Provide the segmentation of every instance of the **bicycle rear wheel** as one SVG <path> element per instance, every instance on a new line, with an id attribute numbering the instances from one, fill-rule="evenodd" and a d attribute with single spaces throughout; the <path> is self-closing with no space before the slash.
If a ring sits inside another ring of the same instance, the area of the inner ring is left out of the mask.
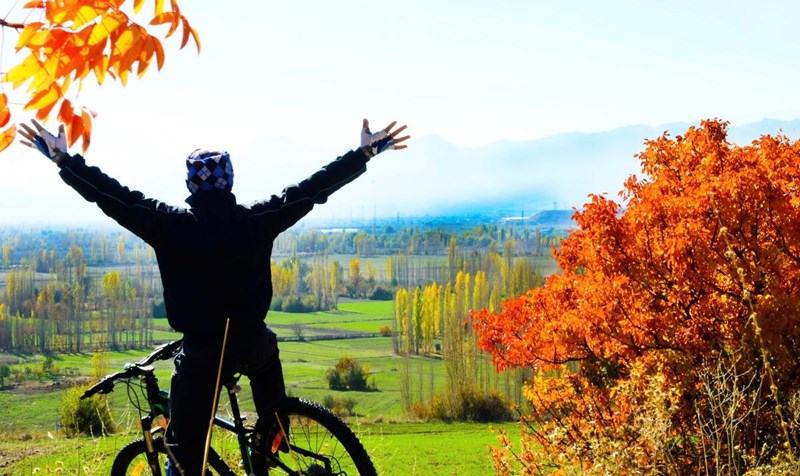
<path id="1" fill-rule="evenodd" d="M 281 420 L 289 422 L 289 451 L 279 451 L 276 455 L 282 462 L 297 474 L 313 476 L 372 476 L 376 475 L 375 468 L 361 442 L 344 422 L 327 409 L 313 402 L 298 398 L 287 398 L 278 405 L 276 411 Z M 272 467 L 269 474 L 287 474 L 282 468 Z M 276 424 L 267 441 L 272 442 L 279 429 Z"/>
<path id="2" fill-rule="evenodd" d="M 111 476 L 147 476 L 160 475 L 164 474 L 166 462 L 168 458 L 162 437 L 158 437 L 153 440 L 154 446 L 158 454 L 158 472 L 154 472 L 148 464 L 145 441 L 141 438 L 136 439 L 125 446 L 116 456 L 111 471 Z"/>

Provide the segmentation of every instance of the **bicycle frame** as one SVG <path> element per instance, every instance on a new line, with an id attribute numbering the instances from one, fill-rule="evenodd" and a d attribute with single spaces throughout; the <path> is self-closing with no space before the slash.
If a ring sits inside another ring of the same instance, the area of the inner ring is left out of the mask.
<path id="1" fill-rule="evenodd" d="M 251 453 L 257 451 L 265 456 L 271 464 L 284 470 L 289 474 L 293 474 L 294 470 L 288 466 L 279 458 L 269 452 L 264 453 L 254 447 L 250 437 L 253 430 L 245 426 L 246 417 L 241 414 L 237 396 L 240 389 L 238 383 L 239 375 L 224 383 L 228 397 L 232 419 L 226 418 L 218 414 L 214 417 L 214 425 L 236 435 L 238 445 L 242 458 L 242 468 L 246 474 L 252 474 L 253 468 Z M 147 457 L 149 465 L 154 474 L 160 474 L 161 469 L 158 460 L 158 453 L 153 442 L 156 435 L 164 433 L 166 428 L 160 425 L 153 426 L 153 422 L 158 420 L 159 415 L 168 418 L 168 394 L 158 386 L 158 379 L 152 371 L 152 367 L 139 367 L 143 372 L 142 379 L 150 408 L 149 412 L 140 418 L 143 438 L 147 448 Z M 232 469 L 212 446 L 209 450 L 208 465 L 221 475 L 235 475 Z M 289 444 L 290 451 L 295 451 L 302 455 L 316 459 L 326 468 L 330 470 L 330 462 L 328 458 Z"/>
<path id="2" fill-rule="evenodd" d="M 175 341 L 160 347 L 139 362 L 125 365 L 125 370 L 107 376 L 86 391 L 81 398 L 87 398 L 97 393 L 105 394 L 113 391 L 115 383 L 122 380 L 129 388 L 128 398 L 141 413 L 140 421 L 147 463 L 154 475 L 162 474 L 159 461 L 159 450 L 156 443 L 156 437 L 164 434 L 167 426 L 160 420 L 169 421 L 169 394 L 159 387 L 154 367 L 151 365 L 154 361 L 171 359 L 180 349 L 181 341 Z M 214 425 L 236 435 L 241 459 L 242 468 L 246 474 L 253 474 L 254 468 L 252 455 L 257 454 L 267 459 L 267 467 L 283 469 L 289 476 L 302 474 L 288 466 L 281 458 L 277 448 L 258 449 L 253 441 L 254 430 L 245 426 L 246 417 L 241 414 L 237 394 L 241 388 L 238 383 L 241 375 L 237 374 L 222 382 L 228 394 L 231 418 L 226 418 L 217 413 L 212 421 Z M 293 444 L 287 435 L 284 428 L 280 426 L 279 433 L 271 435 L 274 445 L 277 434 L 282 438 L 292 459 L 296 459 L 297 455 L 311 459 L 333 475 L 333 460 L 329 457 Z M 215 449 L 210 446 L 209 451 L 208 465 L 222 475 L 236 475 Z M 141 384 L 139 388 L 144 390 L 132 390 L 132 380 L 138 378 Z M 140 405 L 140 396 L 144 396 L 148 403 L 147 408 Z M 282 425 L 280 418 L 275 419 Z"/>

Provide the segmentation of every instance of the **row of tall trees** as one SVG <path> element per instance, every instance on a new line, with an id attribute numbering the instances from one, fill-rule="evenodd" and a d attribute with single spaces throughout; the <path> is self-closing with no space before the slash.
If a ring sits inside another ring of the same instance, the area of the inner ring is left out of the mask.
<path id="1" fill-rule="evenodd" d="M 326 254 L 330 255 L 345 254 L 354 254 L 361 258 L 375 256 L 402 255 L 445 256 L 449 251 L 450 243 L 453 239 L 464 249 L 484 250 L 491 247 L 502 249 L 509 240 L 515 244 L 515 254 L 530 256 L 549 255 L 551 246 L 557 246 L 566 234 L 566 230 L 558 229 L 544 229 L 535 227 L 498 225 L 486 224 L 459 230 L 445 227 L 408 227 L 396 228 L 390 225 L 382 228 L 357 229 L 323 232 L 317 229 L 307 230 L 290 230 L 279 237 L 275 245 L 275 252 L 281 254 Z"/>
<path id="2" fill-rule="evenodd" d="M 141 240 L 126 231 L 111 231 L 80 229 L 69 230 L 5 227 L 0 227 L 0 249 L 2 253 L 1 270 L 32 266 L 37 272 L 46 273 L 54 269 L 57 261 L 70 253 L 73 247 L 79 247 L 83 252 L 83 259 L 88 266 L 111 266 L 145 264 L 155 264 L 154 251 Z"/>
<path id="3" fill-rule="evenodd" d="M 18 266 L 6 272 L 6 280 L 0 300 L 0 350 L 19 353 L 83 352 L 101 348 L 121 348 L 142 347 L 152 344 L 153 328 L 151 321 L 153 302 L 160 298 L 161 288 L 157 273 L 152 265 L 131 265 L 127 271 L 111 270 L 104 272 L 92 272 L 86 263 L 81 247 L 73 246 L 65 257 L 53 260 L 47 272 L 36 271 L 41 262 L 33 261 L 26 267 Z"/>
<path id="4" fill-rule="evenodd" d="M 444 277 L 443 285 L 434 281 L 397 289 L 395 296 L 395 328 L 394 351 L 403 355 L 426 355 L 441 354 L 445 368 L 445 398 L 455 400 L 474 389 L 485 392 L 498 391 L 510 401 L 520 403 L 524 369 L 498 374 L 490 363 L 489 356 L 479 347 L 479 338 L 470 322 L 470 311 L 486 309 L 490 312 L 499 312 L 504 299 L 541 285 L 543 281 L 541 273 L 524 257 L 514 257 L 512 250 L 515 245 L 511 240 L 507 241 L 504 255 L 493 249 L 464 253 L 452 239 L 449 245 L 448 261 L 442 264 L 439 275 Z M 412 386 L 410 373 L 406 372 L 400 376 L 405 380 L 400 387 L 408 388 Z M 406 400 L 406 407 L 410 406 L 412 401 Z M 456 402 L 451 400 L 450 405 L 455 406 Z"/>

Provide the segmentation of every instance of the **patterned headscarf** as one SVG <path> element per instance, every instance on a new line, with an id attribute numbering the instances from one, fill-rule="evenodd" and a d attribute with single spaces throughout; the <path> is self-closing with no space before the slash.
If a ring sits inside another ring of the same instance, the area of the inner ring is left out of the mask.
<path id="1" fill-rule="evenodd" d="M 224 151 L 210 151 L 201 149 L 197 149 L 186 158 L 187 174 L 186 184 L 191 193 L 195 193 L 201 190 L 210 190 L 214 188 L 226 191 L 231 191 L 233 184 L 233 169 L 228 152 Z"/>

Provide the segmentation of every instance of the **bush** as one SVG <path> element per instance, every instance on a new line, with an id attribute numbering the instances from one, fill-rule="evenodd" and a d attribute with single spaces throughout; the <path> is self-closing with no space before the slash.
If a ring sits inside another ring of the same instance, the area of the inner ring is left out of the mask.
<path id="1" fill-rule="evenodd" d="M 500 394 L 495 391 L 482 392 L 472 387 L 468 387 L 459 393 L 460 401 L 460 420 L 479 422 L 493 422 L 510 421 L 512 417 L 511 411 L 508 405 Z"/>
<path id="2" fill-rule="evenodd" d="M 326 381 L 327 379 L 329 389 L 334 390 L 346 390 L 347 386 L 346 380 L 342 374 L 334 368 L 330 368 L 326 373 Z"/>
<path id="3" fill-rule="evenodd" d="M 1 363 L 3 364 L 0 364 L 0 388 L 3 388 L 5 385 L 5 379 L 11 376 L 11 369 L 9 365 L 5 363 Z"/>
<path id="4" fill-rule="evenodd" d="M 431 410 L 430 406 L 425 404 L 421 402 L 418 402 L 411 406 L 410 412 L 414 417 L 419 420 L 427 421 L 431 419 Z"/>
<path id="5" fill-rule="evenodd" d="M 377 286 L 369 297 L 370 300 L 384 301 L 393 300 L 394 296 L 392 292 L 380 286 Z"/>
<path id="6" fill-rule="evenodd" d="M 389 326 L 382 326 L 379 328 L 379 332 L 381 336 L 386 337 L 390 336 L 394 333 L 393 332 L 392 328 Z"/>
<path id="7" fill-rule="evenodd" d="M 115 428 L 107 403 L 106 396 L 95 396 L 91 398 L 81 400 L 80 397 L 89 386 L 76 386 L 67 390 L 62 400 L 62 405 L 60 409 L 61 423 L 67 436 L 71 437 L 83 434 L 92 436 L 109 434 L 113 432 Z"/>
<path id="8" fill-rule="evenodd" d="M 323 397 L 323 405 L 334 413 L 340 416 L 351 416 L 355 414 L 354 409 L 357 404 L 357 400 L 353 398 L 340 398 L 329 394 Z"/>
<path id="9" fill-rule="evenodd" d="M 336 401 L 335 397 L 331 394 L 328 394 L 323 397 L 323 401 L 322 402 L 325 407 L 332 410 L 334 408 Z"/>
<path id="10" fill-rule="evenodd" d="M 284 298 L 281 310 L 284 312 L 295 313 L 301 313 L 310 312 L 305 303 L 302 297 L 295 295 Z"/>
<path id="11" fill-rule="evenodd" d="M 460 421 L 483 422 L 503 422 L 512 420 L 512 413 L 509 405 L 501 395 L 495 391 L 485 392 L 471 386 L 466 386 L 452 396 L 439 394 L 434 394 L 429 404 L 417 403 L 410 409 L 415 418 L 423 420 Z"/>
<path id="12" fill-rule="evenodd" d="M 354 409 L 357 404 L 357 400 L 351 397 L 347 397 L 342 399 L 342 406 L 349 416 L 350 415 L 354 415 Z"/>
<path id="13" fill-rule="evenodd" d="M 363 367 L 359 362 L 348 357 L 342 357 L 338 362 L 334 368 L 330 368 L 326 373 L 326 378 L 329 388 L 333 390 L 350 390 L 363 391 L 376 389 L 374 383 L 369 385 L 367 379 L 369 375 L 368 368 Z"/>
<path id="14" fill-rule="evenodd" d="M 297 295 L 292 295 L 290 296 L 275 296 L 271 304 L 270 309 L 278 311 L 293 313 L 301 313 L 312 312 L 320 310 L 320 305 L 315 295 L 307 295 L 303 296 Z"/>

